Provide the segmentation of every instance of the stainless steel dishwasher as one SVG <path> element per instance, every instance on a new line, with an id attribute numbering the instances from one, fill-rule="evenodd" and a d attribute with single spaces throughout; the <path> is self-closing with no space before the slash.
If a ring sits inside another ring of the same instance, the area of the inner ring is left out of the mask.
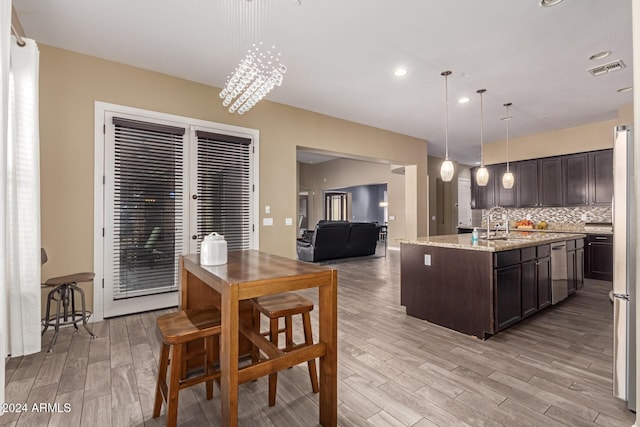
<path id="1" fill-rule="evenodd" d="M 567 259 L 566 242 L 551 243 L 551 259 L 552 281 L 552 304 L 556 304 L 568 297 L 568 284 Z"/>

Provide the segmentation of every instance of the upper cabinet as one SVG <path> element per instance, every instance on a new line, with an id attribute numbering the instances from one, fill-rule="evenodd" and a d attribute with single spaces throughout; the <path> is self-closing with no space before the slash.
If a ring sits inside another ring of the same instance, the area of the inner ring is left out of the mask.
<path id="1" fill-rule="evenodd" d="M 516 163 L 518 167 L 516 177 L 518 183 L 517 190 L 518 207 L 543 207 L 562 206 L 561 157 L 549 157 L 551 158 L 536 159 L 519 162 Z"/>
<path id="2" fill-rule="evenodd" d="M 498 164 L 491 167 L 490 174 L 492 171 L 495 177 L 494 181 L 495 189 L 494 188 L 495 196 L 495 204 L 504 207 L 516 207 L 516 189 L 517 187 L 515 183 L 513 187 L 509 189 L 505 189 L 502 184 L 502 176 L 507 172 L 506 164 Z M 510 171 L 514 173 L 515 181 L 516 183 L 519 179 L 516 173 L 516 168 L 514 163 L 510 163 Z"/>
<path id="3" fill-rule="evenodd" d="M 563 156 L 562 161 L 563 181 L 563 200 L 565 206 L 582 206 L 589 205 L 588 188 L 588 173 L 589 157 L 587 153 L 578 154 Z"/>
<path id="4" fill-rule="evenodd" d="M 596 205 L 607 205 L 612 203 L 613 191 L 613 150 L 604 150 L 595 152 L 589 153 L 589 191 L 591 204 Z"/>
<path id="5" fill-rule="evenodd" d="M 544 207 L 551 207 L 562 206 L 562 185 L 561 162 L 561 157 L 552 157 L 538 160 L 540 180 L 539 181 L 540 184 L 538 189 L 539 197 L 539 206 Z"/>
<path id="6" fill-rule="evenodd" d="M 514 162 L 509 165 L 515 176 L 515 184 L 513 189 L 504 189 L 502 185 L 502 176 L 506 171 L 506 163 L 487 166 L 490 176 L 488 185 L 484 187 L 477 186 L 475 179 L 476 168 L 471 170 L 472 182 L 472 209 L 487 209 L 496 205 L 507 207 L 544 207 L 610 205 L 612 201 L 613 189 L 613 149 Z"/>
<path id="7" fill-rule="evenodd" d="M 496 174 L 494 166 L 487 166 L 489 174 L 489 180 L 487 186 L 477 186 L 475 176 L 477 168 L 471 169 L 472 208 L 477 209 L 487 209 L 495 205 L 495 190 Z"/>
<path id="8" fill-rule="evenodd" d="M 610 149 L 566 156 L 563 156 L 563 198 L 565 206 L 611 205 L 613 193 L 613 151 Z"/>
<path id="9" fill-rule="evenodd" d="M 517 205 L 520 207 L 539 207 L 538 190 L 539 185 L 538 172 L 538 159 L 524 161 L 518 162 L 515 174 L 516 178 L 517 198 Z"/>

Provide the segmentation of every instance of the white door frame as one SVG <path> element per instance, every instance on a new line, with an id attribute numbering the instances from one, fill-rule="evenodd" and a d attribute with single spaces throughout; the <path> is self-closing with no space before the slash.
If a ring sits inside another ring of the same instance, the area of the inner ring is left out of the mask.
<path id="1" fill-rule="evenodd" d="M 195 127 L 199 127 L 217 130 L 221 133 L 251 138 L 254 149 L 254 156 L 252 164 L 252 172 L 254 187 L 254 203 L 251 214 L 251 222 L 253 226 L 251 245 L 253 249 L 259 249 L 259 229 L 258 225 L 259 211 L 259 130 L 206 121 L 120 105 L 96 101 L 94 111 L 94 248 L 93 253 L 95 275 L 93 289 L 93 314 L 90 318 L 92 322 L 102 321 L 104 317 L 104 279 L 105 275 L 103 231 L 105 224 L 104 212 L 105 204 L 104 178 L 105 174 L 105 157 L 104 153 L 105 135 L 104 129 L 106 124 L 105 117 L 107 112 L 115 112 L 130 115 L 139 116 L 141 120 L 152 119 L 174 122 L 184 123 L 187 130 L 185 137 L 189 144 L 192 133 L 191 130 Z M 191 187 L 189 182 L 185 182 L 187 197 Z M 186 165 L 189 165 L 188 158 Z"/>

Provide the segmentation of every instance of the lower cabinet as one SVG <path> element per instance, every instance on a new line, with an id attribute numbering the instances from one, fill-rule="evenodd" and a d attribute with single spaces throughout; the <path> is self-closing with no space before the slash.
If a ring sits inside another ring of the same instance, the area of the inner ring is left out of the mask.
<path id="1" fill-rule="evenodd" d="M 538 293 L 536 277 L 537 271 L 536 260 L 531 260 L 522 263 L 521 271 L 522 275 L 521 279 L 522 299 L 522 318 L 526 317 L 534 313 L 538 310 Z"/>
<path id="2" fill-rule="evenodd" d="M 568 240 L 567 243 L 567 270 L 568 290 L 568 294 L 571 295 L 584 286 L 584 239 Z"/>
<path id="3" fill-rule="evenodd" d="M 552 280 L 551 275 L 551 264 L 550 255 L 546 255 L 538 259 L 536 264 L 537 270 L 537 274 L 538 306 L 539 310 L 551 305 L 552 300 L 551 293 Z M 549 245 L 545 245 L 547 251 L 551 251 Z"/>
<path id="4" fill-rule="evenodd" d="M 541 245 L 537 247 L 531 247 L 495 253 L 494 262 L 494 272 L 496 295 L 495 317 L 496 321 L 496 327 L 498 331 L 506 328 L 526 317 L 531 315 L 551 304 L 551 278 L 550 245 Z"/>
<path id="5" fill-rule="evenodd" d="M 496 329 L 501 330 L 517 322 L 522 319 L 521 300 L 521 265 L 518 264 L 510 266 L 496 269 L 495 273 L 496 287 Z"/>
<path id="6" fill-rule="evenodd" d="M 613 279 L 613 235 L 599 235 L 591 234 L 587 236 L 585 250 L 585 278 L 612 281 Z"/>

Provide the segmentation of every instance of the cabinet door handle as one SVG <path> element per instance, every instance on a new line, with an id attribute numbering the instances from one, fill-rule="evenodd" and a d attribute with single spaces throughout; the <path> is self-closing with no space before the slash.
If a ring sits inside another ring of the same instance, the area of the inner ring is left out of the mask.
<path id="1" fill-rule="evenodd" d="M 607 237 L 601 236 L 596 236 L 595 239 L 598 240 L 607 240 Z"/>

